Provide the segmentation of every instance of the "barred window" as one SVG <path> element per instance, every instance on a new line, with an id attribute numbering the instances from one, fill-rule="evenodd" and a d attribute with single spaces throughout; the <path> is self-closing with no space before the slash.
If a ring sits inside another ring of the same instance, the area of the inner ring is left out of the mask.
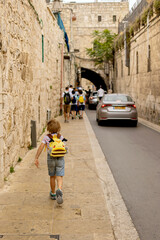
<path id="1" fill-rule="evenodd" d="M 147 71 L 150 72 L 151 70 L 151 52 L 150 45 L 148 45 L 148 56 L 147 61 L 148 59 L 147 66 Z"/>
<path id="2" fill-rule="evenodd" d="M 113 15 L 113 22 L 116 22 L 116 15 Z"/>
<path id="3" fill-rule="evenodd" d="M 138 59 L 139 61 L 138 56 L 138 52 L 136 52 L 136 74 L 140 73 L 139 72 L 139 65 L 138 67 L 139 64 Z"/>
<path id="4" fill-rule="evenodd" d="M 102 20 L 102 18 L 99 14 L 98 18 L 98 22 L 101 22 Z"/>
<path id="5" fill-rule="evenodd" d="M 123 60 L 121 60 L 121 77 L 123 77 Z"/>
<path id="6" fill-rule="evenodd" d="M 118 63 L 116 61 L 116 79 L 118 76 Z"/>

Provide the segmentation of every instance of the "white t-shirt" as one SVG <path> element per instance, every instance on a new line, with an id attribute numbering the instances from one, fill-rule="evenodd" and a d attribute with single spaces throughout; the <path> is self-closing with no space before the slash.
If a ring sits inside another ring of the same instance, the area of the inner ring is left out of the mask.
<path id="1" fill-rule="evenodd" d="M 73 88 L 69 88 L 69 93 L 71 93 L 72 95 Z"/>
<path id="2" fill-rule="evenodd" d="M 98 91 L 98 97 L 103 97 L 104 93 L 104 91 L 101 87 Z"/>

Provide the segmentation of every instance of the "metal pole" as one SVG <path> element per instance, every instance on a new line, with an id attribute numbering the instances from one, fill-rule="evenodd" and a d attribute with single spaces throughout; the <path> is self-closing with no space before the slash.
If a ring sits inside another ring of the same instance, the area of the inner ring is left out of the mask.
<path id="1" fill-rule="evenodd" d="M 63 48 L 64 48 L 62 43 L 61 52 L 61 77 L 60 92 L 60 115 L 62 115 L 63 109 L 62 110 L 63 106 L 62 99 L 63 101 L 62 97 L 63 83 Z"/>

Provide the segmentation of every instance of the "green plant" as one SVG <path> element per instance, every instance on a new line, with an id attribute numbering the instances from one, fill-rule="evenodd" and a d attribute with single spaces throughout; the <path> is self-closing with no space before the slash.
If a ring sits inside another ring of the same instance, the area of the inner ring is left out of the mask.
<path id="1" fill-rule="evenodd" d="M 139 16 L 134 23 L 133 27 L 135 31 L 138 31 L 140 29 L 140 25 L 141 21 Z"/>
<path id="2" fill-rule="evenodd" d="M 52 85 L 51 84 L 50 89 L 52 89 Z"/>
<path id="3" fill-rule="evenodd" d="M 156 15 L 160 16 L 160 0 L 155 0 L 154 3 L 154 7 Z"/>
<path id="4" fill-rule="evenodd" d="M 42 131 L 41 136 L 45 131 L 46 127 L 44 127 Z"/>
<path id="5" fill-rule="evenodd" d="M 4 181 L 8 181 L 7 177 L 4 177 Z"/>
<path id="6" fill-rule="evenodd" d="M 125 48 L 124 47 L 124 33 L 121 33 L 118 39 L 118 45 L 119 49 Z"/>
<path id="7" fill-rule="evenodd" d="M 28 150 L 32 150 L 33 148 L 30 144 L 28 147 Z"/>
<path id="8" fill-rule="evenodd" d="M 149 11 L 147 8 L 142 14 L 141 19 L 142 26 L 145 26 L 147 23 L 147 18 Z"/>
<path id="9" fill-rule="evenodd" d="M 13 166 L 11 166 L 10 169 L 10 173 L 14 173 L 15 171 Z"/>
<path id="10" fill-rule="evenodd" d="M 149 8 L 149 19 L 151 19 L 153 15 L 153 4 L 152 2 Z"/>
<path id="11" fill-rule="evenodd" d="M 19 157 L 17 162 L 21 162 L 23 160 L 21 159 L 23 158 Z"/>
<path id="12" fill-rule="evenodd" d="M 88 56 L 94 61 L 94 65 L 99 67 L 100 69 L 103 65 L 104 67 L 104 62 L 108 62 L 113 60 L 113 47 L 114 41 L 116 34 L 112 34 L 108 29 L 106 29 L 102 31 L 95 30 L 92 35 L 93 39 L 94 37 L 93 43 L 92 41 L 93 47 L 91 48 L 87 48 L 86 51 Z"/>
<path id="13" fill-rule="evenodd" d="M 134 30 L 133 26 L 131 26 L 129 32 L 131 37 L 134 37 Z"/>

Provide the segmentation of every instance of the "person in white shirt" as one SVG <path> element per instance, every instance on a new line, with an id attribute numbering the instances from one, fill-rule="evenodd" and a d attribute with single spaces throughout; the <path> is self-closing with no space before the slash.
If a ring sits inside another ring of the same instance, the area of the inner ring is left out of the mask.
<path id="1" fill-rule="evenodd" d="M 71 84 L 69 87 L 69 93 L 72 94 L 73 88 L 73 86 Z"/>
<path id="2" fill-rule="evenodd" d="M 98 93 L 98 97 L 100 101 L 101 100 L 104 94 L 104 89 L 103 91 L 101 84 L 100 87 L 97 93 Z"/>

